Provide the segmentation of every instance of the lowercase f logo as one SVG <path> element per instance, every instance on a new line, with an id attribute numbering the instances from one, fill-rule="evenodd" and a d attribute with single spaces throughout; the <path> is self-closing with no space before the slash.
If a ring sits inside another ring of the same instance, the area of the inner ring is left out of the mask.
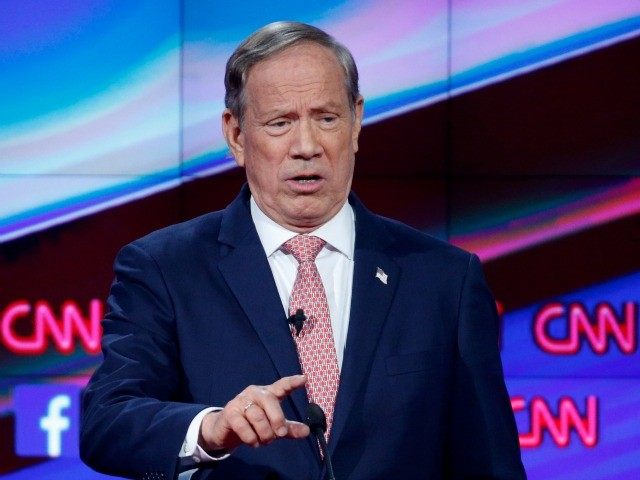
<path id="1" fill-rule="evenodd" d="M 14 397 L 16 416 L 16 453 L 23 456 L 78 457 L 79 426 L 80 416 L 80 388 L 72 385 L 20 385 L 15 388 Z"/>
<path id="2" fill-rule="evenodd" d="M 70 408 L 71 403 L 71 399 L 69 395 L 65 394 L 58 394 L 50 400 L 48 404 L 47 415 L 40 418 L 40 429 L 47 433 L 47 454 L 51 457 L 59 457 L 61 454 L 62 432 L 69 430 L 70 424 L 69 417 L 62 415 L 62 410 Z"/>

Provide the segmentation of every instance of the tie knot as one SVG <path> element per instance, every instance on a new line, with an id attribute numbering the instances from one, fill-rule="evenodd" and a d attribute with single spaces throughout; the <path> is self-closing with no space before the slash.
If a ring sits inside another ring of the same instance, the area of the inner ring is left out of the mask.
<path id="1" fill-rule="evenodd" d="M 281 248 L 284 253 L 291 254 L 294 256 L 299 263 L 308 262 L 313 262 L 318 254 L 322 249 L 326 242 L 320 238 L 315 236 L 301 235 L 297 235 L 283 244 Z"/>

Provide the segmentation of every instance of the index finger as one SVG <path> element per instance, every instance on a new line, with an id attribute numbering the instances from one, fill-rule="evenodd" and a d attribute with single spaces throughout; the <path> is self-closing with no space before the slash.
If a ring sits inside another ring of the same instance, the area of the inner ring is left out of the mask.
<path id="1" fill-rule="evenodd" d="M 305 385 L 306 381 L 306 375 L 294 375 L 292 376 L 284 377 L 278 380 L 272 384 L 265 387 L 266 389 L 278 398 L 278 400 L 282 400 L 294 390 L 301 387 Z"/>

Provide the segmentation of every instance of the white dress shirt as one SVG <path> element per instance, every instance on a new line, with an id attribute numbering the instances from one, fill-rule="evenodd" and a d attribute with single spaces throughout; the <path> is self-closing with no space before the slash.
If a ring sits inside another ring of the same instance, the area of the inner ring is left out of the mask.
<path id="1" fill-rule="evenodd" d="M 326 243 L 316 258 L 316 264 L 324 286 L 329 307 L 339 369 L 341 369 L 349 322 L 354 264 L 355 232 L 355 218 L 350 203 L 346 202 L 333 218 L 310 234 L 323 239 Z M 251 216 L 271 269 L 284 311 L 285 317 L 289 316 L 288 310 L 290 298 L 297 272 L 298 262 L 291 254 L 286 254 L 279 249 L 284 243 L 298 234 L 283 227 L 267 216 L 257 205 L 252 196 L 250 202 Z M 191 457 L 197 462 L 225 459 L 228 455 L 220 457 L 211 457 L 197 443 L 202 420 L 207 413 L 222 409 L 218 407 L 211 407 L 202 411 L 194 418 L 189 427 L 179 457 Z M 180 479 L 189 478 L 194 470 L 180 474 Z"/>
<path id="2" fill-rule="evenodd" d="M 354 262 L 355 227 L 353 210 L 346 201 L 340 211 L 329 221 L 311 233 L 325 241 L 325 245 L 316 258 L 316 265 L 321 276 L 328 302 L 339 368 L 341 368 L 349 320 Z M 292 254 L 285 254 L 280 248 L 284 243 L 299 234 L 288 230 L 278 224 L 261 211 L 252 197 L 251 202 L 251 215 L 271 269 L 286 317 L 290 316 L 288 310 L 290 298 L 297 272 L 298 263 Z"/>

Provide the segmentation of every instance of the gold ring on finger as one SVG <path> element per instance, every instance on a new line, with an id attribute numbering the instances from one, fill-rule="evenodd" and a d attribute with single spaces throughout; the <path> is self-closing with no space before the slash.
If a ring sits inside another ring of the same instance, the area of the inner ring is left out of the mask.
<path id="1" fill-rule="evenodd" d="M 254 406 L 254 402 L 250 401 L 243 409 L 243 413 L 247 413 L 246 412 L 250 407 Z"/>

